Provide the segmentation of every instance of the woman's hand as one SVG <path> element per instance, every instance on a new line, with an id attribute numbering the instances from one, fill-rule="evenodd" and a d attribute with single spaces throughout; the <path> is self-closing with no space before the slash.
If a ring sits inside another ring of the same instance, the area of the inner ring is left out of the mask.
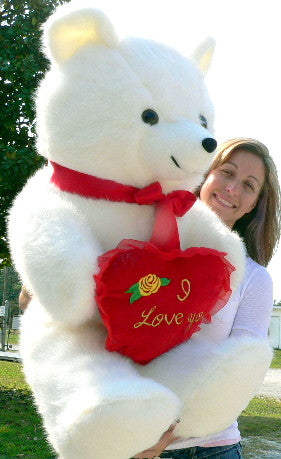
<path id="1" fill-rule="evenodd" d="M 162 452 L 170 443 L 176 439 L 173 434 L 174 429 L 177 424 L 172 424 L 169 428 L 161 437 L 158 443 L 152 447 L 134 456 L 135 459 L 152 459 L 155 457 L 159 456 Z"/>
<path id="2" fill-rule="evenodd" d="M 26 309 L 32 298 L 32 295 L 24 285 L 23 284 L 19 297 L 19 308 L 24 311 Z"/>

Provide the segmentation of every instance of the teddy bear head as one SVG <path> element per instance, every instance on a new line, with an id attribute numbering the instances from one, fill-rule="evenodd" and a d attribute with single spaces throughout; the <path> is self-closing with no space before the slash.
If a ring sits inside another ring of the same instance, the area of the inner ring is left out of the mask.
<path id="1" fill-rule="evenodd" d="M 191 60 L 184 57 L 171 48 L 146 39 L 130 38 L 120 41 L 110 21 L 101 11 L 74 1 L 59 7 L 44 25 L 44 51 L 52 63 L 36 94 L 38 147 L 40 153 L 50 160 L 77 171 L 139 187 L 158 181 L 166 192 L 180 187 L 191 190 L 200 183 L 202 176 L 212 161 L 217 142 L 213 138 L 213 109 L 204 82 L 204 73 L 209 65 L 214 45 L 212 40 L 207 40 L 199 47 Z"/>

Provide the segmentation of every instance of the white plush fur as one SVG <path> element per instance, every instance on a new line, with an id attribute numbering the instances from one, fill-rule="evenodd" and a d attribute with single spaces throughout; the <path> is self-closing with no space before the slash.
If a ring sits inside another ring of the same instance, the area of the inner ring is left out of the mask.
<path id="1" fill-rule="evenodd" d="M 232 336 L 224 343 L 214 343 L 200 339 L 195 335 L 188 343 L 181 345 L 148 364 L 141 373 L 160 382 L 175 392 L 183 402 L 183 409 L 181 415 L 181 421 L 175 430 L 175 435 L 186 437 L 200 437 L 221 431 L 230 426 L 248 404 L 250 399 L 256 394 L 272 359 L 272 350 L 267 340 L 262 340 L 249 336 Z M 170 372 L 176 372 L 177 378 L 172 380 L 169 376 Z M 174 365 L 174 361 L 181 362 L 177 369 Z"/>
<path id="2" fill-rule="evenodd" d="M 237 339 L 209 350 L 208 355 L 193 339 L 141 368 L 122 356 L 104 351 L 105 331 L 95 305 L 93 275 L 97 270 L 97 257 L 125 238 L 149 240 L 155 212 L 152 207 L 92 200 L 62 192 L 49 183 L 51 170 L 47 167 L 31 178 L 16 200 L 10 214 L 9 233 L 13 259 L 23 281 L 33 294 L 33 300 L 23 317 L 21 349 L 26 377 L 32 388 L 51 443 L 63 459 L 126 459 L 156 443 L 163 432 L 181 415 L 179 433 L 187 435 L 199 435 L 214 432 L 230 423 L 256 390 L 256 380 L 248 378 L 248 370 L 263 373 L 268 357 L 261 343 L 259 354 L 254 344 Z M 100 12 L 79 3 L 64 4 L 48 21 L 44 30 L 44 45 L 51 62 L 51 69 L 41 84 L 36 97 L 37 111 L 38 151 L 49 159 L 78 171 L 140 187 L 159 180 L 165 192 L 184 188 L 191 190 L 199 184 L 214 155 L 206 152 L 202 146 L 202 139 L 212 136 L 213 112 L 200 69 L 193 63 L 167 47 L 147 40 L 131 39 L 119 42 L 108 19 Z M 199 202 L 178 222 L 182 247 L 205 246 L 228 252 L 228 258 L 237 268 L 231 279 L 232 289 L 237 286 L 243 275 L 244 249 L 238 236 L 230 232 L 203 203 Z M 213 47 L 209 40 L 197 53 L 198 64 L 205 72 Z M 153 126 L 143 123 L 141 113 L 149 107 L 159 114 L 159 123 Z M 214 409 L 216 390 L 225 390 L 225 397 L 218 410 Z M 191 352 L 196 352 L 195 365 L 185 365 Z M 200 113 L 208 120 L 208 130 L 200 125 Z M 229 387 L 235 387 L 235 397 L 232 402 Z M 170 158 L 175 157 L 182 168 L 177 168 Z M 261 364 L 252 359 L 255 354 L 259 356 Z"/>

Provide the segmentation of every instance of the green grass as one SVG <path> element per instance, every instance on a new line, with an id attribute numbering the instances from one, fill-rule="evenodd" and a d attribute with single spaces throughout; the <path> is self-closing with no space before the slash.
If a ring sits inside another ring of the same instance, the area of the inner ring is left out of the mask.
<path id="1" fill-rule="evenodd" d="M 280 437 L 281 415 L 281 400 L 271 399 L 273 398 L 255 397 L 249 404 L 238 419 L 239 427 L 241 431 L 242 437 L 255 436 L 262 437 L 271 440 L 276 440 Z"/>
<path id="2" fill-rule="evenodd" d="M 27 459 L 53 459 L 57 456 L 51 450 L 47 442 L 40 417 L 37 412 L 31 396 L 31 393 L 26 383 L 19 363 L 0 361 L 0 459 L 14 459 L 20 457 Z"/>
<path id="3" fill-rule="evenodd" d="M 4 361 L 0 361 L 0 388 L 7 390 L 19 390 L 29 392 L 29 387 L 25 381 L 24 375 L 21 368 L 22 368 L 20 363 Z"/>
<path id="4" fill-rule="evenodd" d="M 274 352 L 274 356 L 271 364 L 271 368 L 281 368 L 281 349 L 275 349 Z"/>

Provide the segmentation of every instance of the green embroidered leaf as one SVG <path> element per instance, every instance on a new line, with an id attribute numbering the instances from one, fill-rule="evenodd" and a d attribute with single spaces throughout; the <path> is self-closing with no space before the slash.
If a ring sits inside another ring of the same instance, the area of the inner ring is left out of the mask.
<path id="1" fill-rule="evenodd" d="M 171 280 L 166 278 L 160 278 L 161 282 L 161 286 L 166 286 L 170 284 Z"/>
<path id="2" fill-rule="evenodd" d="M 130 304 L 131 304 L 141 298 L 143 296 L 138 292 L 136 292 L 132 294 L 130 298 Z"/>
<path id="3" fill-rule="evenodd" d="M 138 282 L 134 284 L 124 293 L 131 293 L 138 292 L 139 290 L 139 284 Z"/>

